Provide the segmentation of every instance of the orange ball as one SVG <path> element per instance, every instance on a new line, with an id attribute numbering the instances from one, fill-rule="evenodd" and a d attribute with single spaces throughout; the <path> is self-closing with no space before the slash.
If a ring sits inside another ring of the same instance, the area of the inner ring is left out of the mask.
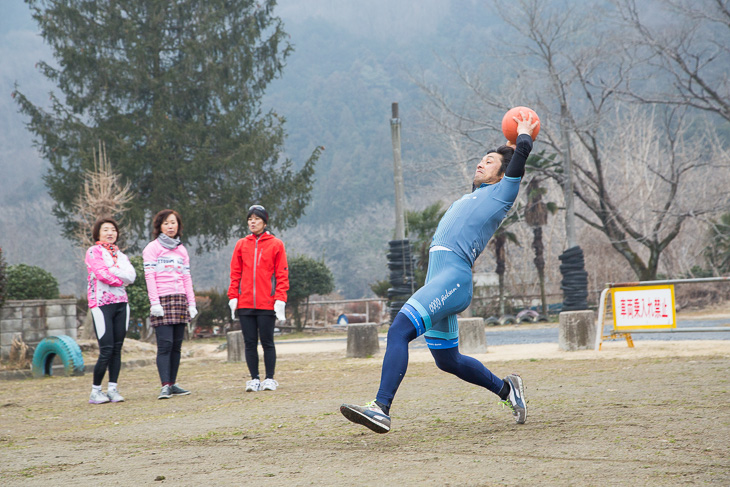
<path id="1" fill-rule="evenodd" d="M 537 124 L 532 133 L 532 139 L 535 140 L 540 130 L 540 121 L 538 116 L 535 111 L 527 107 L 522 106 L 518 106 L 507 111 L 502 120 L 502 131 L 505 137 L 512 143 L 516 143 L 517 133 L 517 123 L 513 117 L 520 118 L 520 112 L 523 112 L 526 118 L 527 118 L 531 112 L 533 122 L 537 120 Z"/>

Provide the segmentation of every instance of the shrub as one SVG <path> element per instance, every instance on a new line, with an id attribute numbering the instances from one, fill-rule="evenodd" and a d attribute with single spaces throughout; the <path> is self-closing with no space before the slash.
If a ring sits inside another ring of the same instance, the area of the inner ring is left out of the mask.
<path id="1" fill-rule="evenodd" d="M 130 310 L 130 328 L 134 326 L 139 322 L 144 322 L 149 315 L 149 310 L 150 306 L 149 301 L 144 273 L 143 260 L 141 256 L 131 256 L 130 261 L 136 272 L 136 277 L 134 283 L 125 288 L 127 293 Z"/>
<path id="2" fill-rule="evenodd" d="M 7 285 L 6 266 L 3 256 L 2 252 L 2 248 L 0 248 L 0 307 L 2 307 L 6 298 Z"/>
<path id="3" fill-rule="evenodd" d="M 49 272 L 37 266 L 31 266 L 24 264 L 18 264 L 7 267 L 7 299 L 16 300 L 49 299 L 57 299 L 59 296 L 59 289 L 58 282 L 54 276 Z"/>
<path id="4" fill-rule="evenodd" d="M 205 291 L 196 291 L 196 302 L 199 313 L 195 326 L 206 329 L 211 329 L 217 325 L 223 327 L 231 322 L 231 312 L 228 303 L 228 299 L 226 291 L 221 293 L 213 289 Z"/>

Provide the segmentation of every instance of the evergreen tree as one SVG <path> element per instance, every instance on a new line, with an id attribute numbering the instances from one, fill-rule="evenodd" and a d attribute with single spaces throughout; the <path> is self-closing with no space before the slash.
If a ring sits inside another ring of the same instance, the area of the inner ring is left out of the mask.
<path id="1" fill-rule="evenodd" d="M 334 289 L 334 278 L 332 272 L 323 261 L 318 261 L 304 255 L 298 255 L 288 260 L 289 276 L 290 287 L 287 294 L 287 301 L 293 317 L 297 331 L 301 331 L 306 325 L 307 313 L 310 296 L 315 294 L 324 295 L 331 293 Z"/>
<path id="2" fill-rule="evenodd" d="M 54 211 L 68 238 L 74 233 L 73 204 L 83 189 L 84 172 L 93 168 L 91 149 L 102 139 L 123 181 L 130 183 L 134 198 L 127 214 L 133 241 L 148 238 L 150 216 L 164 208 L 175 208 L 184 218 L 186 236 L 196 235 L 205 249 L 223 245 L 244 226 L 247 209 L 253 202 L 263 204 L 280 230 L 295 225 L 310 199 L 318 147 L 298 171 L 281 155 L 285 138 L 284 119 L 273 111 L 263 112 L 260 101 L 268 84 L 281 73 L 291 49 L 280 19 L 272 14 L 276 0 L 122 0 L 110 2 L 26 0 L 55 58 L 55 63 L 38 62 L 40 71 L 56 84 L 63 96 L 52 93 L 49 110 L 34 104 L 17 88 L 13 95 L 22 112 L 29 117 L 28 127 L 50 168 L 44 178 L 55 203 Z"/>

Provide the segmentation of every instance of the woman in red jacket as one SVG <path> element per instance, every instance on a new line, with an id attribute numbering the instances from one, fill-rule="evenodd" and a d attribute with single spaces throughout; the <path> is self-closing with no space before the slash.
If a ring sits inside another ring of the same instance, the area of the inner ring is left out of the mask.
<path id="1" fill-rule="evenodd" d="M 274 340 L 275 320 L 285 320 L 285 307 L 289 286 L 287 260 L 283 242 L 266 230 L 268 222 L 268 213 L 262 205 L 253 205 L 248 210 L 247 221 L 251 234 L 238 241 L 235 247 L 231 262 L 230 283 L 228 294 L 233 320 L 238 313 L 244 340 L 245 358 L 252 379 L 246 382 L 246 392 L 253 392 L 261 390 L 276 390 L 278 383 L 274 378 L 276 355 Z M 265 380 L 260 381 L 259 372 L 258 342 L 259 338 L 264 352 Z"/>

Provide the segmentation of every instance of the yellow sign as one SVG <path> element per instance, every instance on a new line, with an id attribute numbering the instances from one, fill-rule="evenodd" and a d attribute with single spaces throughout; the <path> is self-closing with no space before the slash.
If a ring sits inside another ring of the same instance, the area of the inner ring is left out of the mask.
<path id="1" fill-rule="evenodd" d="M 671 328 L 676 328 L 674 285 L 659 285 L 657 286 L 646 286 L 615 288 L 611 289 L 614 321 L 614 331 L 624 331 L 640 329 Z"/>

